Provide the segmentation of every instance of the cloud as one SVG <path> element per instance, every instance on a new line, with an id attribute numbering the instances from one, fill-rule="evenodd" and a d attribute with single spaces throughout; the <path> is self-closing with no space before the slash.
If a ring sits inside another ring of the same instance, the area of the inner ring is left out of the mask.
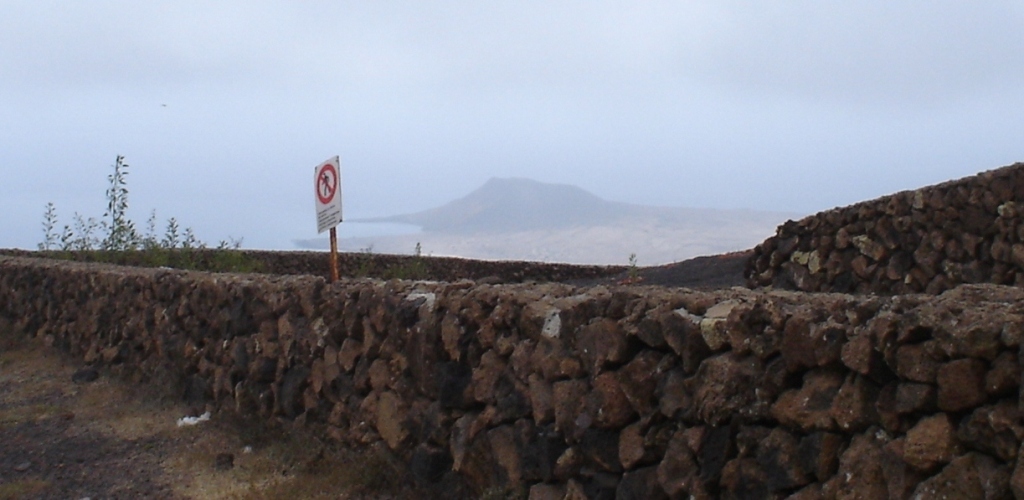
<path id="1" fill-rule="evenodd" d="M 76 87 L 83 85 L 194 85 L 202 83 L 278 86 L 310 85 L 325 89 L 397 89 L 437 95 L 468 93 L 549 92 L 561 89 L 659 86 L 683 90 L 703 86 L 744 94 L 773 94 L 800 99 L 868 103 L 941 104 L 1010 85 L 1024 70 L 1023 10 L 1012 1 L 986 3 L 883 1 L 844 3 L 792 1 L 751 4 L 737 1 L 651 2 L 524 1 L 483 3 L 451 0 L 434 2 L 116 2 L 39 2 L 9 7 L 2 26 L 0 64 L 16 70 L 5 85 Z"/>

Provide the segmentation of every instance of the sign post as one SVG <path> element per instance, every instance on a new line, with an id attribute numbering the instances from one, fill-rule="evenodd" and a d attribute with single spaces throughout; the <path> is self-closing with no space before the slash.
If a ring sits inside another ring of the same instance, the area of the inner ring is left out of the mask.
<path id="1" fill-rule="evenodd" d="M 318 165 L 315 169 L 314 184 L 318 234 L 329 229 L 331 250 L 330 263 L 332 283 L 339 280 L 336 226 L 342 221 L 341 171 L 339 157 L 335 156 Z"/>

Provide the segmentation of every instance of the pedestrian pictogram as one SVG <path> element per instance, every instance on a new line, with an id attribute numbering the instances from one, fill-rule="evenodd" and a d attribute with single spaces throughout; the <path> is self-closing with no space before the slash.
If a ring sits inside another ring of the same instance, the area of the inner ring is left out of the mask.
<path id="1" fill-rule="evenodd" d="M 339 159 L 336 155 L 315 168 L 314 182 L 318 232 L 321 233 L 338 225 L 342 220 L 341 173 Z"/>
<path id="2" fill-rule="evenodd" d="M 338 175 L 336 170 L 332 164 L 326 163 L 320 171 L 317 178 L 317 197 L 321 204 L 330 204 L 334 197 L 337 190 L 338 182 Z"/>

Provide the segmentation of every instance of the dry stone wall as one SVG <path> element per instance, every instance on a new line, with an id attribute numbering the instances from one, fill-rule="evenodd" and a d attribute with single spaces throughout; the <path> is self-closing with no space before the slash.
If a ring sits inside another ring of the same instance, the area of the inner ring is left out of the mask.
<path id="1" fill-rule="evenodd" d="M 0 256 L 0 316 L 16 328 L 141 383 L 177 382 L 183 396 L 221 412 L 237 411 L 308 428 L 349 447 L 383 443 L 408 461 L 418 480 L 427 481 L 458 473 L 481 491 L 493 485 L 517 485 L 533 499 L 632 498 L 938 498 L 1023 498 L 1020 344 L 1024 325 L 1024 289 L 993 285 L 964 285 L 940 295 L 877 296 L 753 291 L 740 288 L 707 292 L 649 287 L 578 288 L 557 284 L 523 285 L 357 280 L 328 284 L 320 277 L 211 274 Z"/>
<path id="2" fill-rule="evenodd" d="M 746 275 L 751 286 L 771 286 L 808 291 L 878 293 L 890 294 L 919 292 L 938 293 L 962 283 L 987 283 L 1024 285 L 1024 162 L 962 179 L 819 213 L 799 221 L 790 221 L 778 228 L 777 234 L 758 246 L 748 265 Z"/>
<path id="3" fill-rule="evenodd" d="M 627 266 L 576 265 L 552 263 L 509 261 L 487 261 L 448 257 L 396 255 L 364 253 L 339 253 L 339 272 L 342 277 L 374 276 L 407 279 L 426 279 L 442 281 L 469 279 L 499 283 L 542 282 L 559 282 L 605 278 L 627 272 Z M 255 267 L 262 274 L 329 276 L 329 253 L 308 251 L 280 251 L 238 250 L 239 261 Z M 132 266 L 152 266 L 152 252 L 144 251 L 113 252 L 95 251 L 78 251 L 72 252 L 52 251 L 40 252 L 15 249 L 0 249 L 0 255 L 31 257 L 49 257 L 86 262 L 106 262 Z M 217 269 L 219 250 L 209 249 L 177 250 L 166 260 L 188 260 L 192 264 L 188 268 L 203 270 Z"/>

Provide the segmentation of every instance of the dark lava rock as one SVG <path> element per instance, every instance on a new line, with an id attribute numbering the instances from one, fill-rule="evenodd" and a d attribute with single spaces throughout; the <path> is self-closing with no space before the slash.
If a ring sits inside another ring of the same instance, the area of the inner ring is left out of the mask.
<path id="1" fill-rule="evenodd" d="M 81 369 L 77 371 L 72 375 L 71 380 L 76 383 L 87 383 L 95 381 L 99 378 L 99 372 L 95 369 L 90 367 L 86 367 Z"/>
<path id="2" fill-rule="evenodd" d="M 222 471 L 226 471 L 232 469 L 234 466 L 234 455 L 230 453 L 219 453 L 215 459 L 215 470 Z"/>

